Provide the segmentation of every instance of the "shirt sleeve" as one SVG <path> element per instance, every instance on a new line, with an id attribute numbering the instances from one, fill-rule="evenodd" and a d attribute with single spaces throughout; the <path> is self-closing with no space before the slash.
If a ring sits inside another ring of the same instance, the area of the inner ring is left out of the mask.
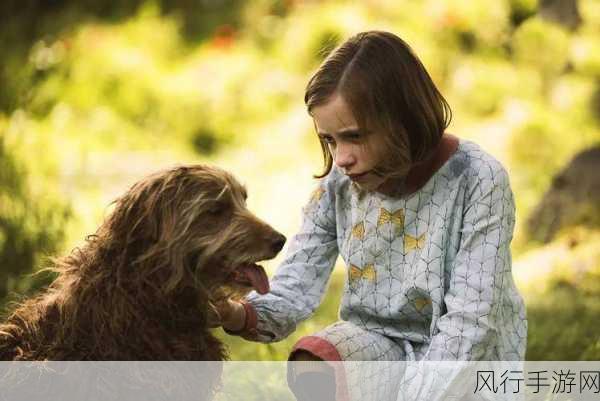
<path id="1" fill-rule="evenodd" d="M 448 287 L 444 297 L 446 311 L 437 321 L 430 344 L 422 360 L 405 374 L 402 400 L 424 399 L 435 400 L 452 386 L 451 375 L 432 361 L 469 361 L 496 360 L 505 353 L 498 350 L 507 342 L 501 336 L 518 335 L 505 328 L 515 326 L 515 314 L 503 313 L 508 308 L 523 308 L 512 279 L 510 245 L 514 228 L 515 210 L 513 197 L 506 170 L 498 162 L 484 164 L 474 178 L 477 183 L 467 190 L 459 249 L 450 266 Z"/>
<path id="2" fill-rule="evenodd" d="M 308 203 L 302 210 L 303 220 L 299 232 L 292 238 L 285 258 L 270 281 L 270 292 L 261 296 L 254 291 L 245 298 L 245 306 L 247 318 L 245 326 L 241 333 L 236 333 L 249 340 L 263 342 L 272 342 L 282 340 L 294 331 L 297 324 L 311 316 L 322 300 L 332 270 L 338 255 L 335 207 L 335 191 L 336 177 L 334 168 L 330 174 L 322 180 L 313 192 Z"/>

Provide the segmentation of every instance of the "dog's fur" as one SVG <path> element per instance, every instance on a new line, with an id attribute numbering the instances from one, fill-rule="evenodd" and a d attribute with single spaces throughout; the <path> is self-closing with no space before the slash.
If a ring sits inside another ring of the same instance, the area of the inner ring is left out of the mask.
<path id="1" fill-rule="evenodd" d="M 209 332 L 213 316 L 211 304 L 249 292 L 252 288 L 232 281 L 234 267 L 275 257 L 283 245 L 284 237 L 248 211 L 245 205 L 246 191 L 232 175 L 218 168 L 200 165 L 178 167 L 155 174 L 137 183 L 114 203 L 114 209 L 94 235 L 88 236 L 84 245 L 65 257 L 56 259 L 51 269 L 58 273 L 57 279 L 43 293 L 20 304 L 0 327 L 0 360 L 222 360 L 227 357 L 225 347 Z"/>

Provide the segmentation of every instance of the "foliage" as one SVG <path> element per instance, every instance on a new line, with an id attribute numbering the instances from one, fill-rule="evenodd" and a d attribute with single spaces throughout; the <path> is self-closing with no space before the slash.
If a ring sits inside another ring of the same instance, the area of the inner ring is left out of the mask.
<path id="1" fill-rule="evenodd" d="M 10 150 L 0 127 L 0 286 L 0 301 L 5 301 L 9 295 L 20 294 L 30 294 L 49 282 L 51 278 L 48 274 L 38 274 L 33 276 L 23 277 L 28 273 L 32 273 L 42 265 L 45 256 L 54 252 L 60 247 L 64 234 L 62 225 L 69 216 L 69 209 L 57 200 L 40 193 L 35 193 L 30 187 L 26 171 L 22 164 Z"/>

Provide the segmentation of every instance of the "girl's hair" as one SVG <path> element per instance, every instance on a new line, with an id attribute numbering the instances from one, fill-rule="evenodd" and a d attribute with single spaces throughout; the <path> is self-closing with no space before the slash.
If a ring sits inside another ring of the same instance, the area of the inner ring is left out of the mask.
<path id="1" fill-rule="evenodd" d="M 390 177 L 403 177 L 412 165 L 428 158 L 438 144 L 441 137 L 451 120 L 451 109 L 436 87 L 422 63 L 404 41 L 392 33 L 380 31 L 367 31 L 355 35 L 339 46 L 330 53 L 309 81 L 305 93 L 305 103 L 310 115 L 314 107 L 327 103 L 335 93 L 341 95 L 350 108 L 363 134 L 382 133 L 389 153 L 384 159 L 384 165 L 378 166 L 379 172 Z M 323 178 L 332 169 L 333 159 L 327 144 L 321 141 L 325 170 L 314 178 Z"/>

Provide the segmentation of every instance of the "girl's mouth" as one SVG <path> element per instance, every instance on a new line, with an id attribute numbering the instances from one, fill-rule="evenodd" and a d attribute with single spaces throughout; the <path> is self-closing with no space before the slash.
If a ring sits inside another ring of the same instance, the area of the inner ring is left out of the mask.
<path id="1" fill-rule="evenodd" d="M 348 174 L 348 176 L 352 181 L 357 182 L 364 181 L 367 176 L 369 173 L 369 171 L 366 172 L 358 174 Z"/>

